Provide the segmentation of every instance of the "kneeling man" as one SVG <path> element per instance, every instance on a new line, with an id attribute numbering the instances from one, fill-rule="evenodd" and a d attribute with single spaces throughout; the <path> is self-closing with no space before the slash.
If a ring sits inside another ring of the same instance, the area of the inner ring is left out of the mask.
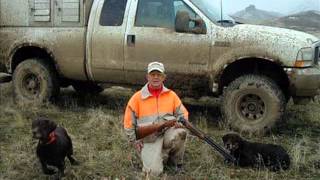
<path id="1" fill-rule="evenodd" d="M 164 66 L 161 62 L 152 62 L 148 65 L 147 72 L 147 84 L 132 96 L 127 105 L 124 117 L 124 128 L 129 140 L 134 146 L 140 155 L 143 165 L 143 171 L 152 175 L 159 176 L 163 171 L 164 164 L 171 163 L 174 165 L 177 171 L 181 171 L 187 133 L 176 120 L 182 117 L 188 120 L 188 112 L 175 92 L 165 87 L 163 83 L 166 77 Z"/>

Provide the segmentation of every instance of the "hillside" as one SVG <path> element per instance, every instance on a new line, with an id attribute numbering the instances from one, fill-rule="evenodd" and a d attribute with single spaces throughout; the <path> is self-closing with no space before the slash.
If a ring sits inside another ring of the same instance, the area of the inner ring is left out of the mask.
<path id="1" fill-rule="evenodd" d="M 296 14 L 302 12 L 314 10 L 320 11 L 320 0 L 306 0 L 302 1 L 302 3 L 298 4 L 289 11 L 288 15 L 292 14 Z"/>
<path id="2" fill-rule="evenodd" d="M 282 16 L 281 14 L 275 12 L 271 12 L 258 9 L 253 5 L 251 5 L 249 6 L 243 10 L 236 13 L 232 15 L 231 16 L 235 19 L 240 22 L 254 24 L 260 23 L 260 22 L 264 21 L 278 18 Z"/>
<path id="3" fill-rule="evenodd" d="M 272 20 L 266 21 L 260 24 L 281 27 L 288 28 L 311 33 L 319 36 L 320 38 L 320 11 L 304 11 L 306 12 L 302 12 L 295 14 L 287 16 L 281 17 L 275 20 Z"/>

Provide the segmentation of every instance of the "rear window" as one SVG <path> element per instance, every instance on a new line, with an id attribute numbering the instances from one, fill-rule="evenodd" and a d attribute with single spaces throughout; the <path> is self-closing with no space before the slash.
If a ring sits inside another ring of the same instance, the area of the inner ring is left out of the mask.
<path id="1" fill-rule="evenodd" d="M 102 8 L 100 19 L 100 25 L 105 26 L 121 26 L 123 22 L 123 19 L 126 6 L 127 0 L 105 0 L 105 1 Z"/>

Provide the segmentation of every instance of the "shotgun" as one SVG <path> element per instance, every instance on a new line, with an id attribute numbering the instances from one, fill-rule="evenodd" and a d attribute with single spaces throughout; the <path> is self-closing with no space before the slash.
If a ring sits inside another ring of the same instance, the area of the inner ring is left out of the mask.
<path id="1" fill-rule="evenodd" d="M 182 117 L 177 121 L 184 125 L 189 131 L 200 139 L 204 141 L 212 147 L 217 151 L 224 157 L 227 162 L 230 162 L 234 164 L 236 161 L 236 159 L 226 150 L 221 146 L 215 142 L 208 136 L 203 132 L 195 127 L 188 121 Z"/>

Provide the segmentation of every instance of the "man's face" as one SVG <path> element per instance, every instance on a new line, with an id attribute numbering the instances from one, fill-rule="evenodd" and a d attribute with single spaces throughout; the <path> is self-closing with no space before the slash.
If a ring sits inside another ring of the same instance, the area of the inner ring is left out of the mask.
<path id="1" fill-rule="evenodd" d="M 161 88 L 162 85 L 165 79 L 165 74 L 162 73 L 158 71 L 153 71 L 147 74 L 147 78 L 148 82 L 152 87 L 158 89 L 156 88 Z"/>

